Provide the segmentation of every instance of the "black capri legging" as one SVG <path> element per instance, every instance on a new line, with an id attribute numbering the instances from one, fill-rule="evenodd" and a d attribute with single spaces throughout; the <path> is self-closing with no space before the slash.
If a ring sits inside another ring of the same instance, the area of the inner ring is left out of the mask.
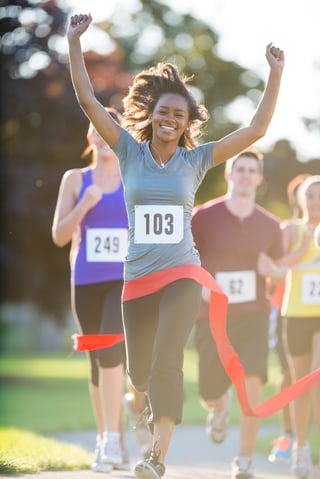
<path id="1" fill-rule="evenodd" d="M 181 422 L 183 402 L 183 367 L 184 349 L 198 313 L 201 300 L 201 286 L 191 279 L 180 279 L 166 286 L 158 292 L 123 303 L 123 317 L 126 337 L 127 357 L 127 372 L 132 385 L 139 391 L 148 391 L 152 412 L 151 420 L 164 416 L 172 417 L 176 423 Z"/>
<path id="2" fill-rule="evenodd" d="M 82 334 L 118 334 L 123 333 L 123 327 L 121 311 L 121 298 L 123 282 L 118 280 L 99 283 L 71 286 L 72 296 L 71 301 L 73 313 Z M 111 347 L 89 352 L 89 356 L 91 369 L 91 381 L 95 386 L 99 386 L 99 380 L 98 367 L 111 368 L 125 362 L 125 350 L 124 341 Z"/>

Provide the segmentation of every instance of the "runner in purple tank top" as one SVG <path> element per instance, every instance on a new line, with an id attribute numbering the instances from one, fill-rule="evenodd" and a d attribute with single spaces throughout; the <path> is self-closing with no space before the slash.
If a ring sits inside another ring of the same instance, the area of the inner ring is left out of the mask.
<path id="1" fill-rule="evenodd" d="M 57 201 L 52 230 L 53 240 L 56 245 L 62 247 L 71 241 L 70 259 L 71 275 L 71 296 L 73 313 L 82 334 L 94 334 L 123 333 L 121 310 L 121 296 L 123 284 L 123 262 L 127 251 L 128 229 L 128 221 L 117 157 L 90 123 L 87 137 L 89 145 L 82 157 L 90 157 L 90 163 L 88 167 L 69 170 L 63 176 Z M 128 468 L 129 464 L 124 440 L 122 399 L 124 378 L 125 346 L 123 342 L 112 347 L 89 352 L 91 375 L 89 386 L 97 428 L 96 456 L 92 464 L 92 470 L 96 472 L 108 472 L 115 468 Z M 108 110 L 115 120 L 120 122 L 120 114 L 112 108 Z"/>

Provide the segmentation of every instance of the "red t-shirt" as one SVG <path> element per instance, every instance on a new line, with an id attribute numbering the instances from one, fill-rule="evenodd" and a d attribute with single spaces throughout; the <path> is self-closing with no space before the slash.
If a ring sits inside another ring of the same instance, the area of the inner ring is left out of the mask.
<path id="1" fill-rule="evenodd" d="M 194 208 L 192 220 L 192 230 L 196 246 L 200 254 L 202 266 L 213 275 L 229 298 L 228 316 L 240 316 L 257 313 L 270 313 L 270 304 L 266 292 L 266 278 L 257 274 L 257 262 L 259 253 L 264 252 L 274 260 L 280 258 L 283 254 L 283 245 L 279 219 L 259 205 L 255 205 L 252 213 L 247 217 L 242 219 L 233 214 L 226 208 L 225 197 L 221 197 Z M 208 306 L 205 302 L 201 308 L 199 319 L 209 318 Z M 235 292 L 234 296 L 227 291 Z"/>

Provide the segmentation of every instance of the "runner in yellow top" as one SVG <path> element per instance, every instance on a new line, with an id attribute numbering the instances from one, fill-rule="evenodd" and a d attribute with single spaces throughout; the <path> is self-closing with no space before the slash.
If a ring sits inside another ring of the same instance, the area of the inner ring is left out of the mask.
<path id="1" fill-rule="evenodd" d="M 298 237 L 292 249 L 294 253 L 306 248 L 306 252 L 302 256 L 298 262 L 288 270 L 285 290 L 282 308 L 282 313 L 287 317 L 314 317 L 320 315 L 320 254 L 314 242 L 312 233 L 315 228 L 310 228 L 302 222 L 296 226 Z"/>
<path id="2" fill-rule="evenodd" d="M 282 315 L 286 317 L 285 330 L 290 360 L 290 367 L 293 380 L 297 380 L 306 374 L 320 367 L 320 253 L 316 246 L 314 239 L 314 232 L 320 221 L 320 175 L 313 175 L 306 179 L 299 189 L 299 200 L 303 213 L 302 219 L 295 222 L 285 223 L 283 228 L 284 238 L 284 246 L 287 253 L 283 260 L 288 267 L 282 311 Z M 295 432 L 297 440 L 294 445 L 292 457 L 292 468 L 297 478 L 306 478 L 310 476 L 312 471 L 312 464 L 308 442 L 308 435 L 312 414 L 320 433 L 320 387 L 315 387 L 311 394 L 305 394 L 296 399 L 293 404 L 295 427 Z"/>

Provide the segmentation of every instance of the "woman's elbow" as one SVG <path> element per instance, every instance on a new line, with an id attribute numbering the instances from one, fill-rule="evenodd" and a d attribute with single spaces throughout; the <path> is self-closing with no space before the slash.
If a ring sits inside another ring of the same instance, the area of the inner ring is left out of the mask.
<path id="1" fill-rule="evenodd" d="M 86 94 L 84 95 L 77 95 L 77 100 L 79 105 L 84 112 L 85 113 L 87 113 L 95 102 L 96 102 L 94 95 L 90 94 Z"/>
<path id="2" fill-rule="evenodd" d="M 262 132 L 259 132 L 256 136 L 255 142 L 256 142 L 261 139 L 264 138 L 264 137 L 266 133 L 266 131 Z"/>
<path id="3" fill-rule="evenodd" d="M 89 101 L 87 99 L 81 98 L 78 97 L 78 103 L 81 108 L 85 114 L 87 112 L 89 105 Z"/>
<path id="4" fill-rule="evenodd" d="M 250 127 L 251 134 L 254 138 L 254 142 L 262 138 L 266 135 L 270 123 L 271 122 L 266 120 L 262 121 L 255 121 L 255 119 L 251 122 Z"/>
<path id="5" fill-rule="evenodd" d="M 61 248 L 65 246 L 68 242 L 63 238 L 54 230 L 52 230 L 52 238 L 53 242 L 56 246 Z"/>
<path id="6" fill-rule="evenodd" d="M 267 128 L 263 128 L 262 127 L 258 128 L 254 128 L 252 131 L 252 135 L 253 139 L 252 143 L 253 143 L 259 140 L 265 136 L 267 131 Z"/>

